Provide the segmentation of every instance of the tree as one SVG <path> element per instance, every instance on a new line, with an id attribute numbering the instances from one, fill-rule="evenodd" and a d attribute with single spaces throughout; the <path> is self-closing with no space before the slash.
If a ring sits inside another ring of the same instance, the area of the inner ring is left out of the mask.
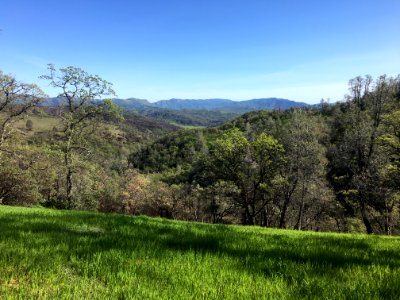
<path id="1" fill-rule="evenodd" d="M 38 188 L 37 184 L 30 171 L 31 170 L 22 170 L 18 167 L 18 163 L 12 159 L 0 160 L 0 204 L 13 205 L 32 205 L 38 202 L 40 197 L 38 192 Z"/>
<path id="2" fill-rule="evenodd" d="M 30 109 L 38 104 L 46 96 L 40 88 L 33 84 L 28 84 L 17 81 L 15 77 L 7 75 L 0 71 L 0 203 L 7 204 L 33 204 L 39 201 L 38 187 L 29 167 L 26 163 L 25 152 L 10 144 L 10 138 L 12 135 L 14 123 L 21 119 L 28 113 Z"/>
<path id="3" fill-rule="evenodd" d="M 325 153 L 326 149 L 321 143 L 326 134 L 327 129 L 322 119 L 314 115 L 303 110 L 295 110 L 292 114 L 291 119 L 284 125 L 280 135 L 280 139 L 285 148 L 285 163 L 280 174 L 282 178 L 280 189 L 282 200 L 280 208 L 279 228 L 285 228 L 288 208 L 296 198 L 298 207 L 296 210 L 298 216 L 294 216 L 297 229 L 301 229 L 303 217 L 307 203 L 313 185 L 325 186 L 323 182 L 326 163 Z"/>
<path id="4" fill-rule="evenodd" d="M 367 233 L 374 233 L 373 218 L 373 213 L 383 211 L 387 197 L 386 189 L 382 182 L 379 169 L 386 164 L 387 156 L 380 152 L 378 139 L 384 129 L 382 122 L 384 116 L 399 104 L 396 99 L 398 92 L 399 78 L 389 78 L 384 75 L 374 80 L 370 76 L 353 78 L 349 83 L 350 94 L 347 98 L 347 102 L 337 107 L 333 121 L 331 138 L 332 144 L 329 154 L 329 176 L 339 202 L 351 216 L 360 214 Z"/>
<path id="5" fill-rule="evenodd" d="M 237 186 L 230 182 L 226 182 L 222 180 L 220 180 L 204 189 L 201 195 L 202 199 L 207 201 L 207 205 L 206 210 L 210 215 L 210 219 L 211 223 L 222 223 L 227 216 L 233 215 L 237 209 L 237 203 L 233 200 L 238 198 L 239 192 Z"/>
<path id="6" fill-rule="evenodd" d="M 73 207 L 74 185 L 74 175 L 80 167 L 74 164 L 74 155 L 86 153 L 89 151 L 84 146 L 85 135 L 89 133 L 86 131 L 90 124 L 105 111 L 110 111 L 111 101 L 100 101 L 101 97 L 111 95 L 115 95 L 110 82 L 104 80 L 97 75 L 91 75 L 82 69 L 71 66 L 57 70 L 51 63 L 47 66 L 50 74 L 41 76 L 41 78 L 50 81 L 50 85 L 61 90 L 59 97 L 62 101 L 60 109 L 60 115 L 62 119 L 62 139 L 61 150 L 63 153 L 63 161 L 65 169 L 65 207 Z"/>
<path id="7" fill-rule="evenodd" d="M 386 131 L 378 138 L 384 154 L 388 156 L 388 159 L 381 169 L 383 179 L 388 191 L 388 196 L 385 200 L 384 207 L 384 223 L 385 233 L 389 235 L 393 233 L 394 213 L 397 205 L 397 208 L 400 203 L 400 110 L 397 110 L 384 116 L 383 121 Z"/>
<path id="8" fill-rule="evenodd" d="M 5 141 L 9 138 L 12 131 L 12 125 L 24 116 L 31 108 L 35 106 L 46 97 L 45 93 L 40 88 L 34 84 L 28 84 L 17 81 L 15 77 L 7 75 L 0 71 L 0 157 L 3 151 L 10 151 L 4 148 Z"/>
<path id="9" fill-rule="evenodd" d="M 214 150 L 211 155 L 213 163 L 212 163 L 216 180 L 224 180 L 228 182 L 232 182 L 239 189 L 238 196 L 235 200 L 243 210 L 243 216 L 242 223 L 246 225 L 254 225 L 257 217 L 262 211 L 264 207 L 268 202 L 272 181 L 275 176 L 282 161 L 283 147 L 275 138 L 265 133 L 260 133 L 251 143 L 247 140 L 243 132 L 235 128 L 223 134 L 222 138 L 216 140 L 214 146 Z"/>
<path id="10" fill-rule="evenodd" d="M 33 123 L 31 119 L 28 119 L 26 122 L 26 126 L 25 124 L 26 130 L 31 131 L 33 130 Z"/>

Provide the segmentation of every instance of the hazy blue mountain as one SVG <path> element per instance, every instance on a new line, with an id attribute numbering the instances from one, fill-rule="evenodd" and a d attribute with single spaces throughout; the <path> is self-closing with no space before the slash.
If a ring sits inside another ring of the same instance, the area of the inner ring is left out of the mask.
<path id="1" fill-rule="evenodd" d="M 178 110 L 185 110 L 183 109 L 190 110 L 197 109 L 204 110 L 202 109 L 211 110 L 219 110 L 223 107 L 229 107 L 233 105 L 234 101 L 227 99 L 178 99 L 174 98 L 169 100 L 161 100 L 153 103 L 153 105 L 157 107 Z"/>
<path id="2" fill-rule="evenodd" d="M 132 98 L 124 99 L 114 98 L 113 101 L 115 104 L 125 109 L 144 109 L 149 107 L 153 107 L 153 104 L 148 101 L 149 100 L 143 99 Z"/>
<path id="3" fill-rule="evenodd" d="M 55 107 L 60 106 L 60 105 L 62 101 L 62 97 L 50 97 L 52 98 L 48 98 L 44 101 L 39 104 L 41 106 Z"/>
<path id="4" fill-rule="evenodd" d="M 144 99 L 131 98 L 125 99 L 113 98 L 115 99 L 112 99 L 115 104 L 121 107 L 129 110 L 130 109 L 143 109 L 149 107 L 153 107 L 152 103 Z M 47 106 L 56 107 L 60 105 L 63 100 L 63 97 L 53 97 L 47 99 L 43 102 L 40 104 L 43 106 Z M 94 100 L 95 103 L 99 101 L 100 100 Z"/>
<path id="5" fill-rule="evenodd" d="M 240 101 L 235 101 L 227 99 L 178 99 L 162 100 L 152 103 L 144 99 L 130 98 L 126 99 L 114 98 L 113 102 L 122 108 L 140 110 L 150 108 L 160 108 L 172 110 L 210 110 L 234 112 L 244 112 L 256 110 L 271 109 L 287 109 L 295 107 L 309 107 L 310 105 L 303 102 L 298 102 L 286 99 L 278 98 L 264 98 Z M 41 105 L 48 106 L 58 106 L 63 98 L 57 97 L 49 98 Z"/>
<path id="6" fill-rule="evenodd" d="M 234 101 L 227 99 L 174 99 L 158 101 L 152 104 L 157 107 L 179 110 L 193 110 L 193 109 L 226 111 L 231 112 L 244 112 L 256 110 L 271 109 L 287 109 L 295 107 L 308 107 L 309 105 L 303 102 L 298 102 L 286 99 L 278 98 L 262 98 L 260 99 L 256 99 L 241 101 Z"/>
<path id="7" fill-rule="evenodd" d="M 262 98 L 258 99 L 254 99 L 245 101 L 235 102 L 235 106 L 237 107 L 246 108 L 253 110 L 270 109 L 286 109 L 296 107 L 305 107 L 310 106 L 306 103 L 302 102 L 298 102 L 286 99 L 278 98 Z"/>
<path id="8" fill-rule="evenodd" d="M 124 109 L 135 112 L 139 115 L 154 118 L 175 124 L 195 126 L 216 126 L 234 118 L 243 113 L 259 110 L 283 110 L 296 107 L 312 107 L 306 103 L 277 98 L 265 98 L 240 101 L 235 101 L 227 99 L 178 99 L 162 100 L 152 103 L 144 99 L 130 98 L 126 99 L 114 98 L 113 102 Z M 63 99 L 61 96 L 47 99 L 41 106 L 56 107 L 60 105 Z M 94 104 L 100 100 L 94 100 Z"/>

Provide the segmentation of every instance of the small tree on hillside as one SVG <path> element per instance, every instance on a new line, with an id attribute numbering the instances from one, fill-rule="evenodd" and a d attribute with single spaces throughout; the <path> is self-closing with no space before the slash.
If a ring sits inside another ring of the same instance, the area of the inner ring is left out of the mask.
<path id="1" fill-rule="evenodd" d="M 26 126 L 25 124 L 26 130 L 31 131 L 33 130 L 33 124 L 32 120 L 28 119 L 26 122 Z"/>

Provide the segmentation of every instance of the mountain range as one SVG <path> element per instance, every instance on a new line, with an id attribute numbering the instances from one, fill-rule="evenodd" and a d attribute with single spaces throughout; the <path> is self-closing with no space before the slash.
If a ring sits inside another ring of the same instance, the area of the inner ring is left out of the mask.
<path id="1" fill-rule="evenodd" d="M 240 101 L 235 101 L 227 99 L 178 99 L 162 100 L 155 102 L 150 102 L 144 99 L 131 98 L 125 99 L 115 98 L 111 100 L 117 105 L 126 110 L 126 114 L 135 114 L 140 116 L 163 121 L 172 124 L 184 126 L 217 126 L 235 118 L 244 113 L 252 111 L 263 110 L 282 110 L 300 107 L 311 107 L 311 105 L 301 102 L 297 102 L 286 99 L 276 98 L 265 98 Z M 56 97 L 54 98 L 49 98 L 40 105 L 44 106 L 51 107 L 56 107 L 60 105 L 62 101 L 62 97 Z"/>
<path id="2" fill-rule="evenodd" d="M 163 109 L 178 110 L 199 110 L 220 111 L 240 113 L 257 110 L 262 110 L 269 109 L 267 110 L 287 109 L 297 107 L 309 107 L 309 104 L 302 102 L 298 102 L 286 99 L 278 98 L 264 98 L 239 101 L 235 101 L 228 99 L 178 99 L 174 98 L 169 100 L 162 100 L 155 102 L 150 102 L 146 100 L 133 98 L 121 99 L 115 98 L 112 102 L 126 109 L 165 108 Z"/>

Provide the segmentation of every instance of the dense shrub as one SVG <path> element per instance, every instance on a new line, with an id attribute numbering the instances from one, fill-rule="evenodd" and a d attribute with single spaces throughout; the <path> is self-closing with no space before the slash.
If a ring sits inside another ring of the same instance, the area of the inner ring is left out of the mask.
<path id="1" fill-rule="evenodd" d="M 38 203 L 40 199 L 40 196 L 36 182 L 28 170 L 22 170 L 16 165 L 14 161 L 8 160 L 3 160 L 0 164 L 0 204 L 15 205 L 34 205 Z"/>

